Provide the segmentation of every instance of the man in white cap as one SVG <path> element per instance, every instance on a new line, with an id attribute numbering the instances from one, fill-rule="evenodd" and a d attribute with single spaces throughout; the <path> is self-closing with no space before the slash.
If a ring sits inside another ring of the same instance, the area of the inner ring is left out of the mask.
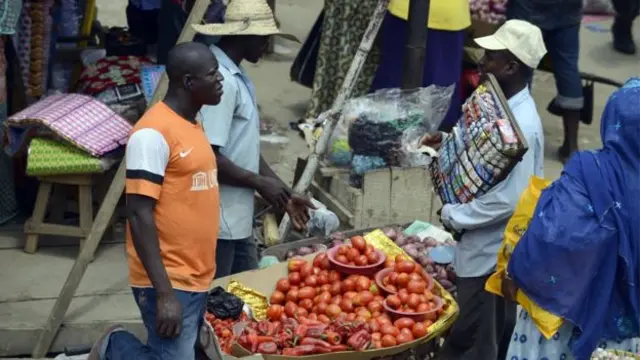
<path id="1" fill-rule="evenodd" d="M 303 228 L 308 220 L 308 209 L 314 207 L 308 199 L 297 195 L 272 171 L 260 153 L 260 123 L 255 88 L 241 64 L 245 60 L 251 63 L 257 63 L 267 50 L 269 35 L 278 35 L 295 39 L 291 36 L 280 33 L 271 9 L 265 0 L 231 0 L 227 6 L 224 23 L 193 25 L 196 32 L 203 35 L 221 37 L 217 44 L 210 47 L 220 64 L 220 72 L 224 76 L 222 101 L 216 106 L 204 106 L 201 112 L 203 128 L 216 154 L 220 187 L 220 232 L 217 250 L 217 278 L 258 268 L 258 255 L 256 243 L 253 236 L 254 195 L 256 191 L 275 208 L 287 211 L 295 228 Z"/>
<path id="2" fill-rule="evenodd" d="M 486 51 L 479 65 L 482 75 L 493 74 L 498 81 L 510 108 L 529 146 L 528 150 L 506 179 L 501 182 L 485 194 L 463 204 L 445 204 L 441 211 L 441 222 L 448 228 L 462 234 L 456 248 L 455 268 L 458 276 L 458 301 L 460 308 L 460 314 L 449 335 L 440 356 L 444 360 L 504 360 L 515 321 L 516 304 L 484 291 L 486 281 L 496 267 L 497 253 L 502 242 L 505 228 L 514 211 L 520 195 L 525 189 L 532 175 L 543 177 L 544 142 L 541 121 L 527 84 L 533 71 L 546 53 L 541 31 L 535 26 L 522 20 L 510 20 L 497 30 L 494 35 L 475 39 L 476 43 Z M 423 137 L 423 144 L 437 148 L 443 139 L 441 133 Z"/>

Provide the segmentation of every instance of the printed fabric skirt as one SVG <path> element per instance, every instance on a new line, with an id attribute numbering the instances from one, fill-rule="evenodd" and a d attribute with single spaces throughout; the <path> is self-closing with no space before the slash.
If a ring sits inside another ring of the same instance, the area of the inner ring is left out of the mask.
<path id="1" fill-rule="evenodd" d="M 359 46 L 377 5 L 377 0 L 325 0 L 324 16 L 313 85 L 311 102 L 307 110 L 306 118 L 316 117 L 320 114 L 330 109 L 343 83 L 345 77 Z M 359 77 L 354 86 L 351 98 L 355 98 L 367 94 L 371 85 L 378 63 L 378 51 L 375 45 L 366 60 Z"/>
<path id="2" fill-rule="evenodd" d="M 519 309 L 518 317 L 507 354 L 506 360 L 574 360 L 569 347 L 569 342 L 572 336 L 573 330 L 573 325 L 565 323 L 551 339 L 547 340 L 540 332 L 535 325 L 528 313 L 523 309 Z M 637 354 L 640 353 L 640 338 L 632 338 L 620 342 L 614 341 L 602 341 L 597 347 L 604 349 L 614 349 Z"/>

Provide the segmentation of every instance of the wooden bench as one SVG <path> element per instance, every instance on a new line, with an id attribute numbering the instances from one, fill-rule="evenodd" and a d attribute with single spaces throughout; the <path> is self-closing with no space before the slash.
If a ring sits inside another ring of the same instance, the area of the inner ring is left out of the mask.
<path id="1" fill-rule="evenodd" d="M 84 245 L 85 238 L 90 234 L 93 223 L 93 197 L 92 192 L 93 178 L 92 174 L 79 174 L 77 175 L 43 176 L 39 177 L 40 183 L 33 212 L 31 218 L 25 223 L 24 232 L 26 235 L 26 240 L 24 251 L 31 254 L 35 253 L 38 248 L 40 235 L 46 235 L 76 237 L 80 238 L 80 250 Z M 55 219 L 61 221 L 64 217 L 64 213 L 67 209 L 66 197 L 60 198 L 61 203 L 55 204 L 56 201 L 52 201 L 55 197 L 52 192 L 54 185 L 69 185 L 77 187 L 78 203 L 77 211 L 79 216 L 79 222 L 78 226 L 65 225 L 61 224 L 45 222 L 45 219 L 50 203 L 54 203 L 54 207 L 49 210 L 49 220 Z"/>

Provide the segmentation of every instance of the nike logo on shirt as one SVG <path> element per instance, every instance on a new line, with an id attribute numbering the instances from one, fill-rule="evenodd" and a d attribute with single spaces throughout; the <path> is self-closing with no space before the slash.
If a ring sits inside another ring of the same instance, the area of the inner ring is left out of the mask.
<path id="1" fill-rule="evenodd" d="M 193 148 L 188 149 L 190 150 L 185 151 L 181 151 L 179 154 L 180 157 L 183 158 L 187 156 L 192 152 Z"/>

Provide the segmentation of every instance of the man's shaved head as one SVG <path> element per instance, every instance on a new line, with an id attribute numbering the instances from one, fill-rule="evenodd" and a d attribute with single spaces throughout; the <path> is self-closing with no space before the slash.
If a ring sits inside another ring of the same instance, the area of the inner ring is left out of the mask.
<path id="1" fill-rule="evenodd" d="M 166 69 L 169 80 L 169 90 L 172 92 L 178 92 L 191 99 L 190 101 L 201 104 L 214 105 L 218 104 L 222 95 L 222 83 L 223 78 L 218 69 L 218 63 L 212 51 L 205 45 L 201 43 L 191 42 L 177 44 L 168 54 Z"/>
<path id="2" fill-rule="evenodd" d="M 205 45 L 201 43 L 191 42 L 179 43 L 169 51 L 166 70 L 169 80 L 175 84 L 181 83 L 185 75 L 202 75 L 209 71 L 212 66 L 217 66 L 217 60 L 209 48 Z"/>

